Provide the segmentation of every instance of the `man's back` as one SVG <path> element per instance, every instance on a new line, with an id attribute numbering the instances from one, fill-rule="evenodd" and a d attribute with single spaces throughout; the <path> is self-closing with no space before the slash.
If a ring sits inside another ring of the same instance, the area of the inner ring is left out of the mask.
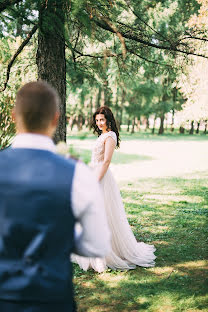
<path id="1" fill-rule="evenodd" d="M 98 183 L 89 168 L 82 163 L 64 159 L 55 154 L 56 149 L 52 139 L 58 124 L 60 99 L 56 91 L 44 81 L 26 83 L 17 93 L 13 116 L 15 120 L 17 133 L 10 148 L 0 153 L 0 291 L 0 312 L 55 312 L 59 311 L 66 312 L 75 311 L 72 289 L 72 272 L 69 257 L 71 252 L 88 257 L 104 257 L 110 250 L 110 234 L 105 213 L 101 192 Z M 74 226 L 75 220 L 81 224 L 82 232 L 74 234 Z"/>
<path id="2" fill-rule="evenodd" d="M 71 193 L 75 164 L 74 160 L 66 160 L 49 151 L 19 148 L 15 149 L 10 148 L 0 153 L 0 233 L 0 299 L 7 300 L 17 300 L 46 302 L 55 301 L 68 301 L 72 300 L 72 278 L 71 265 L 69 260 L 69 256 L 74 246 L 74 240 L 73 236 L 75 219 L 73 215 L 71 204 Z"/>

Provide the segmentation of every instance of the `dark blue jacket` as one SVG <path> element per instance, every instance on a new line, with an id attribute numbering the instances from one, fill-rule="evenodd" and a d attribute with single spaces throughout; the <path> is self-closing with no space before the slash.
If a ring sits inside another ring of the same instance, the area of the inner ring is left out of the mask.
<path id="1" fill-rule="evenodd" d="M 74 240 L 73 236 L 75 219 L 73 215 L 71 204 L 71 198 L 72 184 L 75 166 L 75 161 L 65 159 L 49 151 L 30 149 L 14 148 L 16 149 L 9 148 L 0 152 L 0 299 L 12 301 L 65 302 L 73 302 L 72 277 L 72 267 L 69 260 L 69 256 L 73 249 Z"/>

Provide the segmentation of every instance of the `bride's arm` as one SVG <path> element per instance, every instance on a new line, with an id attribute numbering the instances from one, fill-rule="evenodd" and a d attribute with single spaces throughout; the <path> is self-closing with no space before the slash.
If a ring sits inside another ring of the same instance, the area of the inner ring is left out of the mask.
<path id="1" fill-rule="evenodd" d="M 115 140 L 111 137 L 108 137 L 105 142 L 105 149 L 104 156 L 104 160 L 100 168 L 98 175 L 98 181 L 102 181 L 101 180 L 104 176 L 110 164 L 112 157 L 116 144 Z"/>

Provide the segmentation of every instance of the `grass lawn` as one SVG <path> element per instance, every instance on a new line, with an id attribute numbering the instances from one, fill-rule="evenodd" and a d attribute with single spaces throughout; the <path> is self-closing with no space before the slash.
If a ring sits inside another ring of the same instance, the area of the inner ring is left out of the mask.
<path id="1" fill-rule="evenodd" d="M 176 176 L 177 175 L 151 177 L 149 173 L 148 178 L 142 177 L 129 176 L 127 180 L 118 180 L 129 223 L 138 241 L 154 244 L 157 248 L 156 255 L 156 266 L 152 268 L 146 268 L 138 267 L 134 270 L 121 272 L 108 270 L 100 275 L 91 270 L 84 272 L 76 265 L 74 265 L 74 275 L 75 293 L 79 312 L 106 311 L 110 312 L 119 311 L 129 311 L 133 312 L 140 311 L 157 311 L 166 312 L 173 311 L 177 312 L 182 311 L 208 311 L 208 300 L 206 280 L 208 267 L 206 259 L 208 253 L 207 246 L 208 229 L 206 224 L 208 212 L 208 170 L 197 171 L 189 168 L 189 172 Z M 153 162 L 160 154 L 145 153 L 148 158 L 136 158 L 136 154 L 127 154 L 126 158 L 137 168 L 142 162 Z M 128 161 L 122 161 L 122 154 L 118 165 L 121 171 Z M 134 140 L 138 140 L 141 153 L 141 142 L 145 138 L 135 135 Z M 164 142 L 163 148 L 165 152 L 167 140 L 163 138 L 159 139 L 159 143 Z M 174 137 L 175 144 L 181 141 Z M 147 144 L 146 140 L 143 145 L 144 151 Z M 81 149 L 83 143 L 79 143 Z M 206 170 L 206 162 L 203 166 Z M 204 139 L 200 139 L 206 144 Z M 194 140 L 189 142 L 193 144 Z M 206 145 L 200 146 L 206 148 Z"/>

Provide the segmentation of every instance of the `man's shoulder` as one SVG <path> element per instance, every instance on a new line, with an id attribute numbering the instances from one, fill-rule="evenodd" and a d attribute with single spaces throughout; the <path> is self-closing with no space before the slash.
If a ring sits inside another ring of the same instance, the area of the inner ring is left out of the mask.
<path id="1" fill-rule="evenodd" d="M 9 154 L 10 154 L 11 148 L 9 145 L 8 147 L 1 149 L 0 150 L 0 157 L 3 157 Z"/>
<path id="2" fill-rule="evenodd" d="M 66 165 L 76 166 L 76 165 L 78 162 L 78 160 L 68 156 L 66 157 L 63 156 L 55 153 L 51 153 L 52 157 L 58 162 L 62 163 Z"/>

